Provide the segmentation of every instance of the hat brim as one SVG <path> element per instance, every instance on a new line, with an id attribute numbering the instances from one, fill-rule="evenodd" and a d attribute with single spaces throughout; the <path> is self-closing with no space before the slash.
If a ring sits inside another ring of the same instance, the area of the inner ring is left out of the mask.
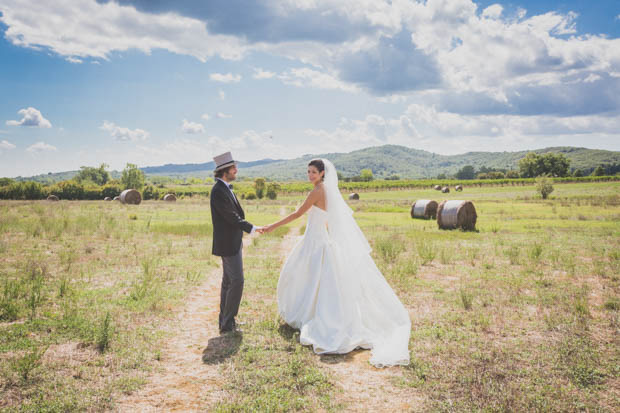
<path id="1" fill-rule="evenodd" d="M 239 164 L 236 162 L 238 161 L 232 160 L 216 167 L 214 170 L 214 172 L 216 172 L 222 169 L 224 169 L 234 165 L 235 165 Z"/>

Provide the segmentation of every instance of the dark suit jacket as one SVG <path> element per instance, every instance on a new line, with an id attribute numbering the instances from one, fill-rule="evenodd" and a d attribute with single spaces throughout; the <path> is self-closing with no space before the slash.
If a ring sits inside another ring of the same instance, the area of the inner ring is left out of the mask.
<path id="1" fill-rule="evenodd" d="M 237 254 L 241 247 L 243 231 L 250 233 L 252 229 L 253 225 L 245 220 L 245 215 L 243 210 L 231 192 L 222 181 L 217 180 L 212 189 L 210 201 L 213 229 L 213 241 L 212 254 L 218 256 L 232 256 Z"/>

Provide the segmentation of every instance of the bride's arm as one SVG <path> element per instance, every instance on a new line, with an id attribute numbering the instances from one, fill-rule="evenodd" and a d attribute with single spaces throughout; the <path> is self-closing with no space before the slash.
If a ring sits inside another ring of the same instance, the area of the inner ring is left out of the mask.
<path id="1" fill-rule="evenodd" d="M 310 209 L 312 205 L 316 203 L 319 197 L 319 192 L 315 189 L 309 193 L 306 199 L 302 205 L 295 211 L 281 220 L 265 227 L 265 232 L 270 232 L 276 228 L 280 226 L 285 225 L 301 216 Z"/>

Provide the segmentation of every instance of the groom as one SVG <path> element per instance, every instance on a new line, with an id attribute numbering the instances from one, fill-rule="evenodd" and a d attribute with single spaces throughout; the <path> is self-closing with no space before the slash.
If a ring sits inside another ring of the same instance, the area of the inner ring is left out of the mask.
<path id="1" fill-rule="evenodd" d="M 263 232 L 263 228 L 254 226 L 245 220 L 245 215 L 233 190 L 232 181 L 236 180 L 237 166 L 230 152 L 213 157 L 215 164 L 214 174 L 216 182 L 212 189 L 210 201 L 213 229 L 213 243 L 212 254 L 222 258 L 223 272 L 220 301 L 219 328 L 221 334 L 236 331 L 240 331 L 237 327 L 235 320 L 241 300 L 244 282 L 242 254 L 242 241 L 243 231 L 248 233 Z"/>

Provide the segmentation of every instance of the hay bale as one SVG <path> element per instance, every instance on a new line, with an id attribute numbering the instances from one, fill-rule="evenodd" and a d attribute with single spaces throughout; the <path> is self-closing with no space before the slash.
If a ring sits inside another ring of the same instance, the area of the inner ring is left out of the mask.
<path id="1" fill-rule="evenodd" d="M 120 201 L 120 197 L 118 196 L 116 196 L 112 199 L 115 201 Z"/>
<path id="2" fill-rule="evenodd" d="M 112 198 L 110 197 L 106 197 L 105 196 L 104 201 L 112 201 Z"/>
<path id="3" fill-rule="evenodd" d="M 121 203 L 126 204 L 130 204 L 137 205 L 141 203 L 142 198 L 140 192 L 134 189 L 125 189 L 120 195 L 120 199 Z"/>
<path id="4" fill-rule="evenodd" d="M 440 203 L 437 212 L 437 221 L 439 229 L 455 229 L 459 228 L 465 230 L 475 230 L 475 226 L 477 219 L 476 209 L 471 201 L 455 200 L 447 200 Z"/>
<path id="5" fill-rule="evenodd" d="M 440 185 L 436 185 L 433 187 L 435 190 L 439 190 L 438 191 L 442 189 Z"/>
<path id="6" fill-rule="evenodd" d="M 414 202 L 411 208 L 411 217 L 419 219 L 435 219 L 438 206 L 437 202 L 433 200 L 419 200 Z"/>
<path id="7" fill-rule="evenodd" d="M 175 195 L 168 193 L 170 194 L 166 194 L 163 198 L 164 201 L 171 202 L 176 202 L 177 199 Z"/>
<path id="8" fill-rule="evenodd" d="M 350 200 L 359 200 L 359 194 L 357 193 L 351 193 L 348 198 Z"/>
<path id="9" fill-rule="evenodd" d="M 459 191 L 459 192 L 463 190 L 463 189 L 462 185 L 456 185 L 455 187 L 455 191 Z"/>
<path id="10" fill-rule="evenodd" d="M 442 193 L 449 193 L 450 191 L 449 187 L 445 186 L 447 187 L 443 187 L 441 190 Z"/>
<path id="11" fill-rule="evenodd" d="M 51 201 L 55 202 L 60 200 L 59 199 L 58 196 L 52 194 L 47 197 L 47 201 Z"/>

